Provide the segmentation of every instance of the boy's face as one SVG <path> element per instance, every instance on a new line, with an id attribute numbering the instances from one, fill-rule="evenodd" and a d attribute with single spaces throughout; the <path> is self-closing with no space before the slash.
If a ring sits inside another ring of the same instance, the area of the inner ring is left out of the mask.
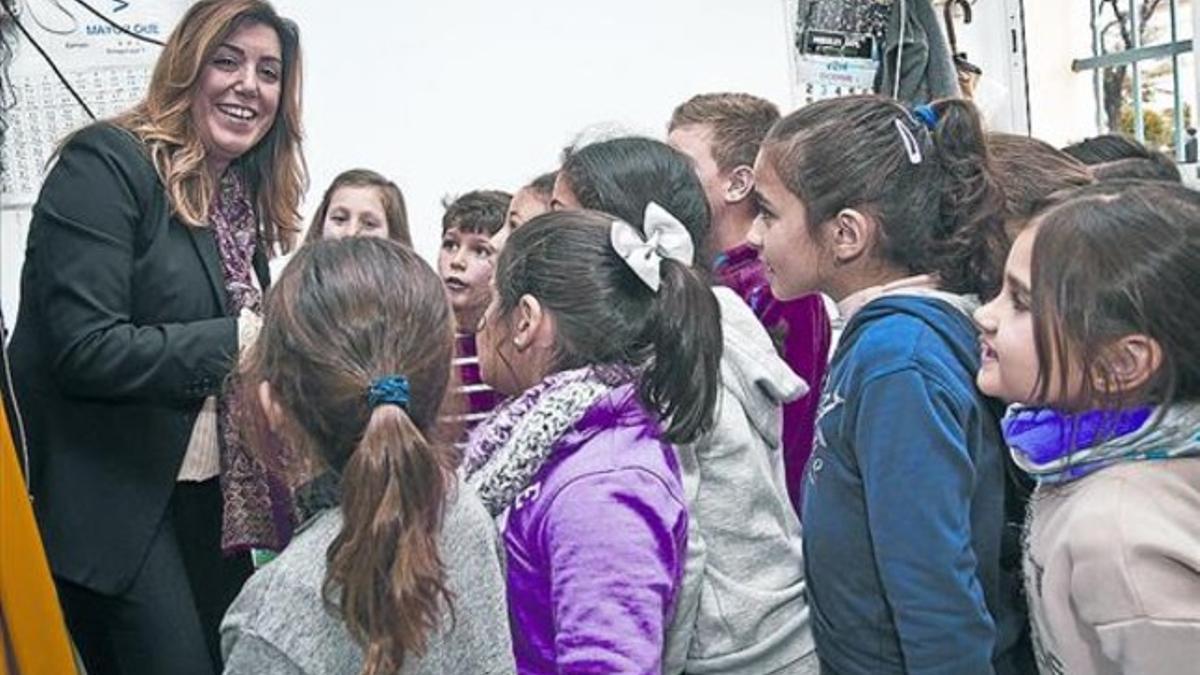
<path id="1" fill-rule="evenodd" d="M 452 307 L 458 320 L 460 331 L 475 332 L 479 319 L 491 300 L 491 282 L 496 254 L 491 237 L 486 233 L 468 233 L 452 228 L 444 233 L 438 259 L 438 271 L 448 293 Z"/>

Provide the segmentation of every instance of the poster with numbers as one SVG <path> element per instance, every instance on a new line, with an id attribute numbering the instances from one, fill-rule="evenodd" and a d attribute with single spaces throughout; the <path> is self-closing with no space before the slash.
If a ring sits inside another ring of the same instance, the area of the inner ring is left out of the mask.
<path id="1" fill-rule="evenodd" d="M 47 54 L 98 119 L 109 117 L 133 105 L 143 97 L 161 47 L 137 39 L 114 28 L 72 0 L 17 0 L 17 18 Z M 33 205 L 55 147 L 66 134 L 92 121 L 29 41 L 18 33 L 15 57 L 10 69 L 14 106 L 6 112 L 9 126 L 2 151 L 4 171 L 0 178 L 0 203 L 6 209 L 24 209 Z M 191 2 L 187 0 L 90 0 L 89 5 L 132 33 L 163 42 Z"/>
<path id="2" fill-rule="evenodd" d="M 887 22 L 893 0 L 785 0 L 786 15 L 789 27 L 789 47 L 792 83 L 792 104 L 797 107 L 819 100 L 852 94 L 871 93 L 882 52 Z"/>

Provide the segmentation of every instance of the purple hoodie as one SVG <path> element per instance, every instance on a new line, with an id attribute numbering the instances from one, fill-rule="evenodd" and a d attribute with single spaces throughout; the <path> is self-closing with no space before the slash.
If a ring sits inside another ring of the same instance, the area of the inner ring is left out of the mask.
<path id="1" fill-rule="evenodd" d="M 783 446 L 786 483 L 793 505 L 801 504 L 804 468 L 812 451 L 817 407 L 827 366 L 831 339 L 831 324 L 821 296 L 815 293 L 788 301 L 780 301 L 773 296 L 757 251 L 746 243 L 718 255 L 713 267 L 717 282 L 736 292 L 754 312 L 775 341 L 783 359 L 810 387 L 807 395 L 784 406 L 783 423 Z"/>
<path id="2" fill-rule="evenodd" d="M 672 617 L 686 554 L 687 514 L 674 448 L 662 438 L 658 420 L 641 406 L 632 385 L 625 385 L 598 400 L 579 421 L 554 444 L 550 457 L 504 517 L 502 530 L 507 556 L 508 597 L 517 669 L 521 673 L 660 673 L 665 631 Z"/>

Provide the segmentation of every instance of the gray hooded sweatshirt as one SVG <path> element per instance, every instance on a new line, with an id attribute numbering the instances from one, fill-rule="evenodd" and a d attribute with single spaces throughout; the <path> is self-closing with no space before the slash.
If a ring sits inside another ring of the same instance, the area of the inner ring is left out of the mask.
<path id="1" fill-rule="evenodd" d="M 716 287 L 724 336 L 719 395 L 714 429 L 697 442 L 677 448 L 689 514 L 688 550 L 683 582 L 665 647 L 663 672 L 745 674 L 817 672 L 804 581 L 800 523 L 786 492 L 781 444 L 782 404 L 806 395 L 808 387 L 777 354 L 770 338 L 751 310 L 732 290 Z"/>

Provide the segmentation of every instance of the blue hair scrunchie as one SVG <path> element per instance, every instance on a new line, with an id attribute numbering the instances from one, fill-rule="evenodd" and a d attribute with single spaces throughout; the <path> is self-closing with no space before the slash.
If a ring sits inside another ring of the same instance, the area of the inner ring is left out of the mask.
<path id="1" fill-rule="evenodd" d="M 931 131 L 935 130 L 939 119 L 938 113 L 929 104 L 914 107 L 911 111 L 912 116 L 923 124 L 927 129 Z"/>
<path id="2" fill-rule="evenodd" d="M 381 405 L 396 405 L 407 410 L 407 406 L 410 400 L 410 386 L 406 377 L 399 375 L 389 375 L 376 378 L 370 385 L 367 395 L 369 405 L 372 409 Z"/>

